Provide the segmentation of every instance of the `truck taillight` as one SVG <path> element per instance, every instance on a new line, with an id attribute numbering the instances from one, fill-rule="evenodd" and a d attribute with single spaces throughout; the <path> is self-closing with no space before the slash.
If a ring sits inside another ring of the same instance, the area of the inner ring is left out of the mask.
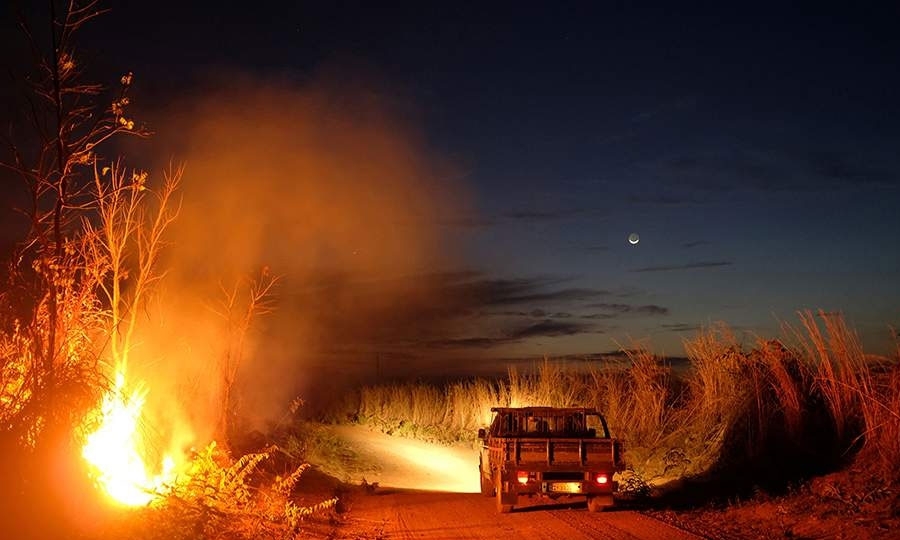
<path id="1" fill-rule="evenodd" d="M 517 471 L 517 478 L 518 482 L 524 485 L 535 478 L 535 473 L 530 473 L 526 471 Z"/>
<path id="2" fill-rule="evenodd" d="M 607 474 L 605 473 L 599 473 L 595 474 L 594 479 L 595 483 L 599 485 L 604 485 L 608 483 L 609 482 L 609 478 Z"/>

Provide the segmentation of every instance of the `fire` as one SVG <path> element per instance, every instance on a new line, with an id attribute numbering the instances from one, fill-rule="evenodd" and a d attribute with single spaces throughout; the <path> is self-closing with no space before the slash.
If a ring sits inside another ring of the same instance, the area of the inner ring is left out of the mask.
<path id="1" fill-rule="evenodd" d="M 126 506 L 143 506 L 164 495 L 175 476 L 175 460 L 166 454 L 158 468 L 159 474 L 153 474 L 146 463 L 147 441 L 140 428 L 141 413 L 147 393 L 140 385 L 129 393 L 126 387 L 125 370 L 123 366 L 116 368 L 115 385 L 104 396 L 102 402 L 90 419 L 97 428 L 86 436 L 86 441 L 82 449 L 82 456 L 90 465 L 96 482 L 114 502 Z"/>

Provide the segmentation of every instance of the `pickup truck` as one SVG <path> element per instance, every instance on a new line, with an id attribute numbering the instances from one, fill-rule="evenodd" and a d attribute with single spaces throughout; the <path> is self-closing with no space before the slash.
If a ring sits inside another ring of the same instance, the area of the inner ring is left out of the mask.
<path id="1" fill-rule="evenodd" d="M 496 498 L 497 508 L 500 513 L 510 512 L 522 496 L 556 499 L 562 497 L 586 496 L 588 511 L 596 512 L 614 504 L 613 495 L 617 489 L 614 474 L 624 469 L 623 443 L 611 437 L 604 417 L 596 410 L 589 408 L 524 407 L 520 408 L 492 408 L 493 420 L 488 430 L 479 429 L 478 436 L 482 441 L 479 464 L 482 495 Z"/>

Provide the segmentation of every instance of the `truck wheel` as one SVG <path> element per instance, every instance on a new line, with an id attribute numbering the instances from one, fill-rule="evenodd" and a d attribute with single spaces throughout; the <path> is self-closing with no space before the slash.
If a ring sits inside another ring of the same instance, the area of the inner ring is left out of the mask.
<path id="1" fill-rule="evenodd" d="M 495 489 L 496 493 L 496 497 L 497 511 L 504 514 L 512 511 L 514 504 L 503 504 L 503 497 L 502 486 L 501 481 L 498 480 L 497 485 Z"/>
<path id="2" fill-rule="evenodd" d="M 487 497 L 491 497 L 495 495 L 495 491 L 494 490 L 493 485 L 489 479 L 487 479 L 483 476 L 481 476 L 481 494 Z"/>
<path id="3" fill-rule="evenodd" d="M 483 464 L 480 458 L 479 463 L 479 471 L 481 486 L 481 494 L 487 497 L 492 497 L 495 493 L 492 478 L 490 473 L 486 477 L 483 468 Z"/>
<path id="4" fill-rule="evenodd" d="M 611 505 L 612 501 L 612 498 L 607 496 L 590 496 L 590 494 L 587 498 L 587 507 L 589 512 L 600 512 Z"/>

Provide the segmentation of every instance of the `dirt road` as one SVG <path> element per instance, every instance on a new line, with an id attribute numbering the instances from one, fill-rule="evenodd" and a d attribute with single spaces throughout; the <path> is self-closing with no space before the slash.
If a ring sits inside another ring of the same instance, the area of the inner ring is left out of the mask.
<path id="1" fill-rule="evenodd" d="M 355 426 L 335 427 L 335 435 L 344 439 L 356 449 L 360 457 L 373 465 L 367 474 L 367 482 L 378 482 L 378 488 L 360 491 L 348 501 L 349 516 L 337 536 L 344 538 L 494 539 L 498 538 L 551 539 L 599 538 L 628 540 L 641 539 L 668 540 L 693 539 L 697 537 L 634 511 L 614 510 L 589 514 L 582 499 L 563 504 L 534 503 L 522 504 L 509 514 L 498 514 L 493 499 L 478 494 L 477 454 L 474 448 L 463 446 L 445 447 L 392 437 Z"/>

